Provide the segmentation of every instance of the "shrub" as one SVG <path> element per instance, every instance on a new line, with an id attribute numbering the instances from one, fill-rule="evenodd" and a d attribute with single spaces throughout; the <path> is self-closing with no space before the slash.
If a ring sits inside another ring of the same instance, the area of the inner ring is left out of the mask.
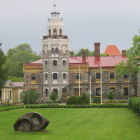
<path id="1" fill-rule="evenodd" d="M 101 98 L 99 97 L 94 97 L 93 99 L 93 103 L 101 103 Z"/>
<path id="2" fill-rule="evenodd" d="M 52 101 L 55 102 L 56 101 L 58 97 L 56 93 L 53 91 L 50 96 L 49 96 Z"/>
<path id="3" fill-rule="evenodd" d="M 28 96 L 29 98 L 29 104 L 31 104 L 35 103 L 35 101 L 39 100 L 39 92 L 36 91 L 32 89 L 29 90 L 22 93 L 23 97 L 23 103 L 27 104 L 28 102 Z"/>
<path id="4" fill-rule="evenodd" d="M 137 113 L 139 113 L 140 115 L 139 109 L 140 105 L 139 101 L 139 97 L 132 97 L 134 98 L 129 98 L 129 107 Z"/>
<path id="5" fill-rule="evenodd" d="M 89 98 L 84 91 L 82 94 L 82 96 L 77 97 L 77 103 L 80 104 L 89 104 L 90 103 L 90 99 Z"/>
<path id="6" fill-rule="evenodd" d="M 127 103 L 129 101 L 125 100 L 118 100 L 118 103 Z"/>
<path id="7" fill-rule="evenodd" d="M 114 96 L 114 94 L 113 90 L 110 90 L 107 95 L 108 99 L 113 100 Z"/>
<path id="8" fill-rule="evenodd" d="M 116 101 L 114 100 L 108 100 L 107 103 L 116 103 Z"/>
<path id="9" fill-rule="evenodd" d="M 72 96 L 68 98 L 66 104 L 69 105 L 73 105 L 77 104 L 77 97 L 76 96 Z"/>

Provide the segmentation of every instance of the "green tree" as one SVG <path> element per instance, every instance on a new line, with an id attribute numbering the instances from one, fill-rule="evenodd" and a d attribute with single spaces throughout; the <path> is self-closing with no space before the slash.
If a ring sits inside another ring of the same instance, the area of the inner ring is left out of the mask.
<path id="1" fill-rule="evenodd" d="M 49 94 L 49 98 L 53 101 L 55 102 L 56 101 L 58 97 L 56 93 L 56 92 L 53 91 L 51 94 L 50 96 Z"/>
<path id="2" fill-rule="evenodd" d="M 88 49 L 81 48 L 75 55 L 76 56 L 82 56 L 82 51 L 86 51 L 86 56 L 94 56 L 94 51 L 91 51 Z"/>
<path id="3" fill-rule="evenodd" d="M 28 104 L 28 96 L 29 98 L 29 104 L 33 104 L 37 101 L 39 100 L 39 92 L 36 91 L 32 89 L 29 90 L 22 93 L 23 99 L 23 103 Z"/>
<path id="4" fill-rule="evenodd" d="M 108 99 L 113 100 L 115 94 L 114 94 L 113 90 L 109 90 L 108 94 L 107 95 Z"/>
<path id="5" fill-rule="evenodd" d="M 78 104 L 89 104 L 90 103 L 90 99 L 89 98 L 85 92 L 82 92 L 82 96 L 78 96 L 77 98 L 78 102 Z"/>
<path id="6" fill-rule="evenodd" d="M 8 76 L 8 80 L 10 80 L 12 82 L 24 82 L 24 77 L 18 77 L 12 76 Z"/>
<path id="7" fill-rule="evenodd" d="M 134 74 L 138 72 L 138 68 L 137 61 L 136 59 L 140 59 L 140 29 L 139 31 L 139 35 L 134 35 L 133 40 L 133 47 L 131 47 L 131 48 L 127 50 L 126 55 L 128 58 L 129 59 L 125 62 L 123 61 L 117 64 L 115 69 L 117 70 L 115 71 L 119 71 L 118 72 L 116 79 L 124 74 L 129 74 L 127 75 L 134 73 Z"/>
<path id="8" fill-rule="evenodd" d="M 7 59 L 6 66 L 9 66 L 8 76 L 23 77 L 23 63 L 29 63 L 42 58 L 41 57 L 40 55 L 37 55 L 37 53 L 33 51 L 29 44 L 21 44 L 17 46 L 17 47 L 9 49 L 7 53 Z"/>
<path id="9" fill-rule="evenodd" d="M 82 51 L 86 51 L 86 56 L 95 56 L 95 52 L 94 51 L 90 51 L 87 47 L 86 49 L 82 48 L 81 49 L 77 51 L 73 50 L 71 51 L 74 52 L 74 56 L 82 56 Z M 100 56 L 108 56 L 106 54 L 102 53 L 100 53 Z M 71 56 L 70 52 L 71 52 L 70 50 L 69 55 L 70 56 Z"/>
<path id="10" fill-rule="evenodd" d="M 8 66 L 6 67 L 5 65 L 6 61 L 6 57 L 3 52 L 1 48 L 0 49 L 0 90 L 6 82 L 8 78 L 7 71 L 8 73 Z M 0 47 L 2 44 L 3 43 L 0 43 Z"/>

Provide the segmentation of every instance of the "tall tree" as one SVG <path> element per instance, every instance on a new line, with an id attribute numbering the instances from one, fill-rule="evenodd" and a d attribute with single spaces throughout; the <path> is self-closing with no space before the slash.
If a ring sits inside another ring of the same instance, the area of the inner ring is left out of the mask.
<path id="1" fill-rule="evenodd" d="M 7 80 L 8 76 L 7 74 L 8 70 L 8 67 L 5 66 L 6 61 L 6 57 L 3 52 L 1 48 L 0 49 L 0 90 L 2 88 Z M 0 47 L 2 44 L 3 43 L 0 43 Z"/>
<path id="2" fill-rule="evenodd" d="M 131 48 L 127 50 L 126 55 L 128 57 L 128 61 L 127 59 L 126 63 L 122 61 L 122 62 L 117 64 L 115 69 L 117 70 L 115 71 L 118 71 L 117 77 L 115 78 L 117 78 L 124 74 L 128 74 L 129 75 L 130 73 L 134 73 L 134 74 L 138 72 L 138 68 L 137 61 L 136 59 L 140 59 L 140 29 L 139 31 L 139 35 L 134 35 L 133 40 L 133 47 L 131 47 Z"/>
<path id="3" fill-rule="evenodd" d="M 76 52 L 75 50 L 71 50 L 74 52 L 74 56 L 82 56 L 82 51 L 86 51 L 86 56 L 94 56 L 95 54 L 95 52 L 94 51 L 90 51 L 90 50 L 86 48 L 87 49 L 82 48 Z M 102 53 L 100 53 L 100 56 L 108 56 L 106 54 Z M 69 55 L 71 55 L 70 53 Z"/>
<path id="4" fill-rule="evenodd" d="M 90 51 L 90 50 L 86 48 L 87 49 L 82 48 L 76 52 L 75 50 L 72 50 L 74 53 L 75 51 L 74 56 L 82 56 L 82 51 L 86 51 L 86 56 L 94 56 L 94 51 Z"/>
<path id="5" fill-rule="evenodd" d="M 33 51 L 29 44 L 21 44 L 17 46 L 17 47 L 9 49 L 7 53 L 7 60 L 6 65 L 9 66 L 8 76 L 23 77 L 23 63 L 29 63 L 35 61 L 42 58 L 41 57 L 40 55 L 37 55 L 37 53 Z"/>

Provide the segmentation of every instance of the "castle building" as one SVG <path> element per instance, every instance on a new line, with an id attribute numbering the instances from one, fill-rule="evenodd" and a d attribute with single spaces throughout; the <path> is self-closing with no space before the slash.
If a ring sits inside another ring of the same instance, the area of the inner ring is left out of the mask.
<path id="1" fill-rule="evenodd" d="M 43 58 L 39 60 L 27 64 L 23 64 L 23 70 L 25 81 L 27 86 L 26 90 L 31 89 L 31 88 L 37 90 L 40 94 L 40 98 L 45 102 L 49 100 L 49 95 L 54 91 L 58 96 L 61 100 L 65 102 L 70 96 L 81 96 L 82 91 L 89 94 L 90 86 L 90 72 L 91 74 L 91 93 L 92 97 L 100 96 L 99 92 L 101 89 L 101 82 L 102 84 L 103 98 L 105 98 L 109 90 L 113 90 L 116 98 L 128 98 L 128 91 L 130 96 L 138 96 L 136 93 L 132 95 L 129 91 L 133 89 L 136 91 L 137 89 L 137 76 L 133 74 L 129 75 L 126 74 L 116 80 L 114 79 L 117 73 L 115 70 L 115 65 L 118 63 L 123 61 L 126 62 L 127 58 L 125 55 L 125 50 L 121 51 L 123 52 L 113 56 L 110 51 L 108 56 L 100 56 L 100 43 L 95 41 L 94 46 L 95 56 L 87 56 L 85 51 L 82 52 L 82 56 L 74 56 L 72 51 L 69 57 L 70 41 L 67 35 L 64 35 L 64 23 L 63 19 L 59 18 L 60 13 L 55 10 L 51 14 L 52 17 L 47 21 L 47 36 L 43 36 L 42 43 L 42 54 Z M 121 89 L 123 89 L 124 93 L 120 94 L 121 93 Z M 100 74 L 102 70 L 102 75 Z"/>

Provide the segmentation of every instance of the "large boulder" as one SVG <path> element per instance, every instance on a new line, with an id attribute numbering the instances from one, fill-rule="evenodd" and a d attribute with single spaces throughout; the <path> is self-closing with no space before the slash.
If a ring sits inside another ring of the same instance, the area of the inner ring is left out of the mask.
<path id="1" fill-rule="evenodd" d="M 49 120 L 48 120 L 43 116 L 40 114 L 36 112 L 29 112 L 31 113 L 27 113 L 25 114 L 16 121 L 14 125 L 15 131 L 45 131 L 45 129 L 48 125 L 49 124 Z"/>

